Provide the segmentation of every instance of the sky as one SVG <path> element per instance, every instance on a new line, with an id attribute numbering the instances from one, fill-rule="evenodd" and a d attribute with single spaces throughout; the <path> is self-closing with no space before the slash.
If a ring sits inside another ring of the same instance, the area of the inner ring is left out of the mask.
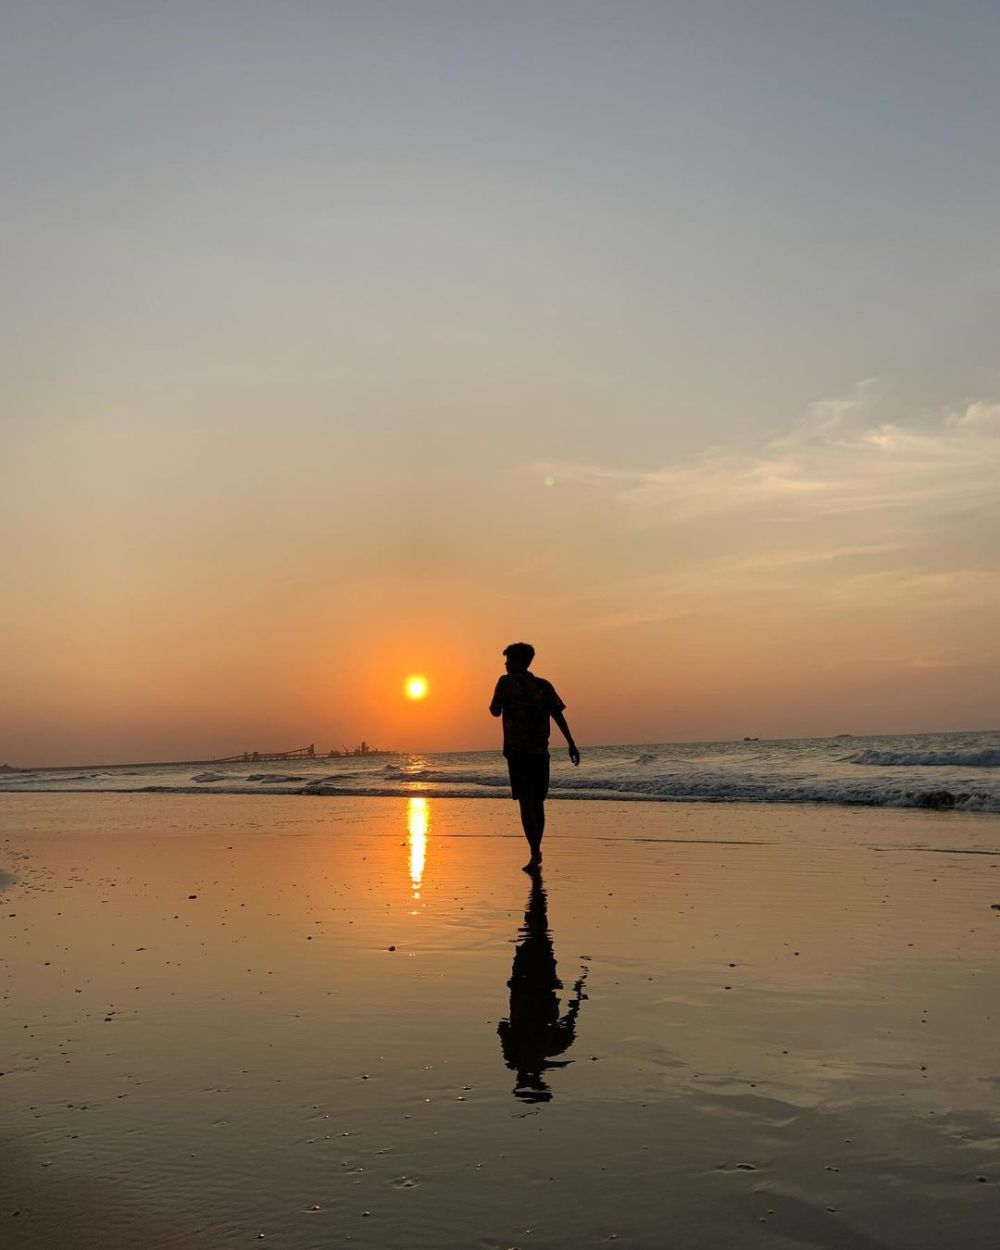
<path id="1" fill-rule="evenodd" d="M 190 758 L 360 741 L 413 750 L 481 749 L 498 742 L 487 706 L 507 642 L 530 640 L 581 744 L 993 728 L 1000 723 L 1000 247 L 1000 7 L 990 2 L 741 0 L 649 3 L 252 0 L 159 4 L 36 0 L 0 9 L 0 147 L 4 252 L 0 262 L 0 760 L 15 764 Z M 408 703 L 403 680 L 426 673 L 429 697 Z"/>

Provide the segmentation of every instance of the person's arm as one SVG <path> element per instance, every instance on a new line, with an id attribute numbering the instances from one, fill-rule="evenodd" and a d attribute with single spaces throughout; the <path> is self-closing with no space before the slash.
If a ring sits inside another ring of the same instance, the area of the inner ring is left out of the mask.
<path id="1" fill-rule="evenodd" d="M 566 740 L 568 745 L 568 750 L 569 756 L 574 766 L 578 766 L 580 762 L 580 753 L 575 743 L 568 725 L 562 710 L 558 709 L 551 712 L 552 718 Z"/>
<path id="2" fill-rule="evenodd" d="M 497 682 L 489 710 L 493 717 L 497 717 L 501 716 L 503 709 L 502 691 L 503 676 Z"/>

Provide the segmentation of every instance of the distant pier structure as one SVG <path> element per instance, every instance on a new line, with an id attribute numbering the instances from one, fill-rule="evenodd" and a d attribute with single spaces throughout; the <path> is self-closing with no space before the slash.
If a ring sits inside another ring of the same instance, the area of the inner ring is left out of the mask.
<path id="1" fill-rule="evenodd" d="M 307 746 L 281 752 L 243 752 L 242 754 L 210 761 L 214 763 L 228 763 L 303 760 L 316 758 L 315 744 L 311 743 Z"/>
<path id="2" fill-rule="evenodd" d="M 265 762 L 318 760 L 349 757 L 398 756 L 399 751 L 382 749 L 362 739 L 358 746 L 352 748 L 332 749 L 328 752 L 317 754 L 314 743 L 290 750 L 271 752 L 247 751 L 227 757 L 193 760 L 180 760 L 112 763 L 17 767 L 0 763 L 0 773 L 15 773 L 87 771 L 99 769 L 181 767 Z"/>
<path id="3" fill-rule="evenodd" d="M 286 751 L 276 752 L 247 752 L 237 755 L 203 762 L 217 764 L 255 762 L 307 760 L 366 756 L 395 756 L 398 752 L 377 747 L 363 739 L 358 746 L 351 748 L 345 746 L 340 750 L 332 749 L 327 753 L 318 756 L 314 744 Z"/>

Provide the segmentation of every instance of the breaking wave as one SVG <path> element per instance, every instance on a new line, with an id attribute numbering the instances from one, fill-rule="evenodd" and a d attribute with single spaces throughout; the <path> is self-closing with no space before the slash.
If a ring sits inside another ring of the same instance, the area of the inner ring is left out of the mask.
<path id="1" fill-rule="evenodd" d="M 267 774 L 252 774 L 247 777 L 247 781 L 252 782 L 259 782 L 265 784 L 279 784 L 302 783 L 306 782 L 310 779 L 303 775 Z"/>
<path id="2" fill-rule="evenodd" d="M 655 780 L 596 778 L 590 780 L 576 779 L 554 779 L 548 796 L 555 801 L 607 801 L 673 803 L 776 803 L 1000 813 L 1000 795 L 961 789 L 905 787 L 891 788 L 873 786 L 792 782 L 779 784 L 742 778 L 734 781 L 659 778 Z M 507 778 L 480 775 L 444 776 L 414 784 L 389 781 L 344 785 L 345 779 L 323 778 L 302 784 L 271 785 L 264 789 L 243 779 L 230 779 L 207 790 L 200 785 L 164 783 L 123 787 L 89 787 L 87 793 L 126 793 L 260 795 L 318 797 L 504 799 L 509 794 Z M 49 784 L 32 785 L 32 792 L 67 792 L 61 787 Z"/>
<path id="3" fill-rule="evenodd" d="M 847 758 L 845 762 L 862 765 L 883 766 L 1000 768 L 1000 749 L 984 749 L 972 751 L 933 751 L 929 752 L 911 751 L 883 751 L 874 749 L 863 751 Z"/>

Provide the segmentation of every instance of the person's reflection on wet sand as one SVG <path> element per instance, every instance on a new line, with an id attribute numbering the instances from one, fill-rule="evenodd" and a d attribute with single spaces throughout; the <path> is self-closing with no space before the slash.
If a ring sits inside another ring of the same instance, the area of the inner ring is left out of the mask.
<path id="1" fill-rule="evenodd" d="M 540 871 L 533 874 L 530 895 L 513 962 L 510 989 L 509 1017 L 499 1023 L 497 1029 L 506 1066 L 517 1073 L 514 1095 L 525 1102 L 549 1101 L 553 1094 L 541 1075 L 549 1069 L 565 1067 L 571 1061 L 554 1058 L 567 1051 L 575 1039 L 576 1020 L 585 996 L 583 989 L 587 972 L 585 967 L 573 987 L 572 997 L 564 1014 L 560 1015 L 559 990 L 564 988 L 556 972 L 556 962 L 547 916 L 547 899 Z"/>

